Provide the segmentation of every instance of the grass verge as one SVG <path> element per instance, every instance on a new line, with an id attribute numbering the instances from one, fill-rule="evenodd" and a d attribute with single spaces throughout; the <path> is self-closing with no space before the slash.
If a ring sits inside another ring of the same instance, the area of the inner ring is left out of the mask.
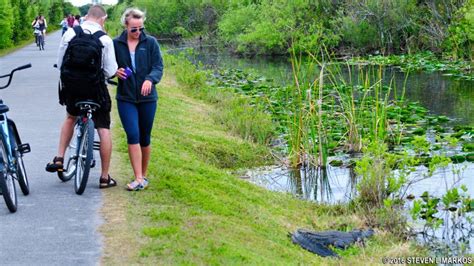
<path id="1" fill-rule="evenodd" d="M 262 165 L 269 161 L 267 148 L 244 139 L 231 132 L 228 127 L 214 118 L 215 106 L 189 96 L 190 92 L 184 89 L 175 81 L 172 71 L 168 71 L 159 87 L 160 100 L 152 136 L 152 156 L 148 176 L 151 182 L 149 190 L 136 193 L 126 192 L 123 187 L 132 175 L 128 160 L 125 136 L 115 110 L 113 116 L 114 156 L 113 163 L 113 174 L 119 182 L 119 187 L 105 191 L 104 204 L 102 211 L 105 221 L 100 230 L 105 237 L 102 263 L 106 265 L 158 264 L 335 264 L 380 264 L 383 257 L 393 257 L 420 254 L 408 244 L 398 241 L 388 233 L 380 232 L 363 248 L 355 246 L 343 252 L 343 260 L 336 260 L 319 257 L 292 244 L 287 234 L 302 227 L 314 230 L 338 229 L 343 230 L 362 227 L 365 222 L 342 206 L 327 207 L 299 200 L 287 194 L 270 192 L 253 185 L 230 174 L 232 169 Z"/>
<path id="2" fill-rule="evenodd" d="M 29 45 L 35 41 L 34 37 L 33 35 L 30 39 L 21 41 L 21 42 L 11 47 L 3 49 L 0 49 L 0 57 L 1 57 L 14 52 L 28 45 Z"/>

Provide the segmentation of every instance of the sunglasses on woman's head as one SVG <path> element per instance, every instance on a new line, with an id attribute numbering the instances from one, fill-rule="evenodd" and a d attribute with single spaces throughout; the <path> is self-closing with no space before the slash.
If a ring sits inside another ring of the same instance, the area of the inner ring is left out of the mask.
<path id="1" fill-rule="evenodd" d="M 132 33 L 134 33 L 138 31 L 142 32 L 145 28 L 143 27 L 139 27 L 141 28 L 131 28 L 130 31 Z"/>

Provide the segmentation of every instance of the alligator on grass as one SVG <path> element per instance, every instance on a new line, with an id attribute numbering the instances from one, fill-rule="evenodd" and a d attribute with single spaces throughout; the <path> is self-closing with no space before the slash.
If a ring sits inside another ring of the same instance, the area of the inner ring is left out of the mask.
<path id="1" fill-rule="evenodd" d="M 365 230 L 354 230 L 349 232 L 333 231 L 313 232 L 303 229 L 298 229 L 291 235 L 292 242 L 299 245 L 303 248 L 311 252 L 319 255 L 323 257 L 331 256 L 338 257 L 338 255 L 328 247 L 331 246 L 341 249 L 345 249 L 354 243 L 363 243 L 364 239 L 372 236 L 374 233 L 373 229 Z"/>

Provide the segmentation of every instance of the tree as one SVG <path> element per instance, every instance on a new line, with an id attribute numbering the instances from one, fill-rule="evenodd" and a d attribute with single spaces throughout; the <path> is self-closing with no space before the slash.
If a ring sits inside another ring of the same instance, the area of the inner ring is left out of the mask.
<path id="1" fill-rule="evenodd" d="M 11 5 L 10 0 L 0 0 L 0 49 L 9 47 L 12 45 L 13 27 L 13 19 L 14 19 Z"/>
<path id="2" fill-rule="evenodd" d="M 49 24 L 54 27 L 57 27 L 63 18 L 63 5 L 62 1 L 55 0 L 57 1 L 53 2 L 49 10 Z"/>

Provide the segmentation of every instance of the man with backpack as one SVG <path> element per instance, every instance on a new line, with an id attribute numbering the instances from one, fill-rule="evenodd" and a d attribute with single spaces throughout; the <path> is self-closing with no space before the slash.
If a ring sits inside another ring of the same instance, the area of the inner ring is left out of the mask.
<path id="1" fill-rule="evenodd" d="M 116 186 L 116 181 L 109 176 L 109 169 L 112 147 L 110 131 L 110 120 L 111 100 L 105 83 L 106 79 L 113 76 L 117 70 L 114 48 L 112 39 L 106 35 L 103 29 L 107 15 L 103 7 L 99 5 L 93 5 L 89 10 L 86 19 L 82 25 L 67 29 L 61 40 L 59 48 L 57 66 L 60 67 L 61 85 L 59 96 L 61 105 L 66 105 L 67 115 L 61 129 L 58 153 L 51 162 L 47 164 L 46 171 L 51 172 L 63 171 L 64 153 L 72 137 L 76 118 L 79 114 L 79 110 L 75 107 L 75 103 L 81 100 L 93 100 L 100 104 L 101 108 L 94 112 L 93 117 L 100 139 L 100 153 L 102 170 L 100 180 L 100 188 Z"/>

